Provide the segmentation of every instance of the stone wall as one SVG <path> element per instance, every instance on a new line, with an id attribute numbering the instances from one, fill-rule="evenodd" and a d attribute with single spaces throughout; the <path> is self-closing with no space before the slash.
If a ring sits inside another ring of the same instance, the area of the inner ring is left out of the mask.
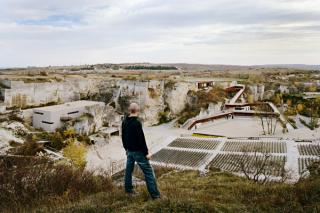
<path id="1" fill-rule="evenodd" d="M 82 80 L 76 79 L 62 82 L 56 82 L 48 83 L 50 82 L 42 83 L 25 83 L 22 81 L 11 81 L 11 89 L 4 89 L 4 102 L 7 107 L 23 107 L 44 105 L 50 103 L 61 103 L 79 100 L 82 94 L 86 94 L 89 92 L 98 92 L 97 84 L 96 80 Z"/>

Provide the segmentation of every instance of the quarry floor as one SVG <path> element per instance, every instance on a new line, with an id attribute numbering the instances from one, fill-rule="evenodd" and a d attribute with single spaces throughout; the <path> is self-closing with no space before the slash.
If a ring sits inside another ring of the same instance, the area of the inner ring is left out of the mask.
<path id="1" fill-rule="evenodd" d="M 96 144 L 91 147 L 88 151 L 86 159 L 87 161 L 87 169 L 97 171 L 102 170 L 107 171 L 111 169 L 121 170 L 124 166 L 126 158 L 125 152 L 122 145 L 121 138 L 118 136 L 112 136 L 109 143 L 100 144 Z M 144 131 L 148 147 L 151 154 L 156 152 L 165 147 L 176 138 L 184 134 L 188 134 L 192 133 L 187 130 L 175 127 L 174 126 L 173 122 L 157 126 L 148 127 L 144 127 Z"/>
<path id="2" fill-rule="evenodd" d="M 155 153 L 164 148 L 176 138 L 183 136 L 189 136 L 193 133 L 198 133 L 216 135 L 231 137 L 258 137 L 264 136 L 259 118 L 245 117 L 235 117 L 237 118 L 227 120 L 223 119 L 202 125 L 196 130 L 190 131 L 185 129 L 174 127 L 173 122 L 157 126 L 147 127 L 144 128 L 147 144 L 151 153 Z M 109 143 L 93 145 L 88 151 L 87 156 L 87 169 L 94 171 L 107 171 L 113 173 L 120 171 L 125 168 L 125 163 L 126 157 L 122 145 L 121 138 L 118 136 L 113 136 Z M 288 140 L 288 153 L 286 154 L 288 158 L 287 164 L 297 172 L 296 158 L 298 157 L 297 152 L 297 145 L 292 139 L 305 139 L 320 138 L 320 130 L 318 129 L 314 131 L 304 128 L 289 131 L 289 133 L 282 133 L 282 127 L 278 124 L 274 137 L 277 137 Z"/>

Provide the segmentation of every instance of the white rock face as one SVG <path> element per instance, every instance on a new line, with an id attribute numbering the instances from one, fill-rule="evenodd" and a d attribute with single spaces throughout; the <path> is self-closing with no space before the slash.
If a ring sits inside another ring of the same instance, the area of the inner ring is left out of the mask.
<path id="1" fill-rule="evenodd" d="M 75 124 L 74 127 L 77 132 L 83 134 L 91 134 L 95 132 L 103 126 L 103 120 L 105 113 L 105 106 L 97 105 L 93 105 L 95 106 L 90 106 L 86 107 L 86 111 L 92 116 L 82 116 L 83 119 L 79 119 Z"/>
<path id="2" fill-rule="evenodd" d="M 132 80 L 108 81 L 93 79 L 84 80 L 82 79 L 69 79 L 63 82 L 41 83 L 25 83 L 22 81 L 12 81 L 4 82 L 11 89 L 5 89 L 2 93 L 6 107 L 11 107 L 15 106 L 22 107 L 43 105 L 54 102 L 61 103 L 79 100 L 81 96 L 89 94 L 94 94 L 106 92 L 114 92 L 115 100 L 116 104 L 119 96 L 130 96 L 132 101 L 134 101 L 140 104 L 142 111 L 141 116 L 146 126 L 157 124 L 159 112 L 163 112 L 166 106 L 170 108 L 172 115 L 178 115 L 185 107 L 187 99 L 187 94 L 189 90 L 196 90 L 196 84 L 184 82 L 175 83 L 172 88 L 165 88 L 165 82 L 163 81 L 152 80 L 148 81 Z M 25 120 L 31 120 L 30 113 L 27 109 L 23 113 Z M 78 124 L 77 128 L 81 129 L 84 126 L 89 124 Z"/>
<path id="3" fill-rule="evenodd" d="M 5 154 L 6 151 L 10 148 L 9 141 L 14 141 L 19 143 L 23 143 L 23 140 L 19 138 L 16 137 L 13 132 L 9 130 L 4 128 L 5 124 L 1 124 L 0 129 L 0 154 Z"/>
<path id="4" fill-rule="evenodd" d="M 141 116 L 144 120 L 144 124 L 148 126 L 153 125 L 158 123 L 158 116 L 159 112 L 163 111 L 165 107 L 164 100 L 164 81 L 157 81 L 151 80 L 153 81 L 120 81 L 118 84 L 119 88 L 119 95 L 124 96 L 130 96 L 132 101 L 137 102 L 140 106 L 142 111 Z"/>
<path id="5" fill-rule="evenodd" d="M 110 106 L 106 106 L 106 108 L 104 116 L 104 122 L 108 124 L 110 126 L 108 127 L 115 126 L 120 126 L 122 121 L 121 118 L 122 117 L 114 108 Z"/>
<path id="6" fill-rule="evenodd" d="M 174 88 L 170 88 L 166 89 L 166 96 L 165 98 L 168 105 L 173 115 L 177 115 L 178 114 L 184 109 L 187 102 L 187 95 L 189 90 L 197 90 L 196 85 L 194 84 L 189 83 L 185 82 L 177 82 L 179 83 L 175 83 Z"/>
<path id="7" fill-rule="evenodd" d="M 150 126 L 158 123 L 158 118 L 159 112 L 165 111 L 164 110 L 167 105 L 173 115 L 178 115 L 185 107 L 187 100 L 187 95 L 189 90 L 197 90 L 196 84 L 192 83 L 184 82 L 175 83 L 171 88 L 165 88 L 165 81 L 160 81 L 153 80 L 149 81 L 118 81 L 119 91 L 119 96 L 130 96 L 131 100 L 129 101 L 134 101 L 140 104 L 142 110 L 141 117 L 143 118 L 145 126 Z"/>
<path id="8" fill-rule="evenodd" d="M 221 108 L 222 104 L 220 101 L 218 104 L 210 103 L 207 109 L 204 109 L 202 108 L 198 116 L 197 117 L 199 118 L 208 117 L 221 112 Z"/>
<path id="9" fill-rule="evenodd" d="M 64 82 L 40 83 L 25 83 L 22 81 L 12 81 L 10 85 L 10 89 L 3 90 L 4 102 L 7 107 L 19 106 L 18 107 L 32 106 L 32 105 L 36 106 L 42 104 L 46 104 L 52 102 L 58 102 L 62 103 L 77 100 L 79 100 L 81 94 L 86 94 L 89 92 L 98 92 L 97 80 L 85 80 L 77 79 L 70 80 Z"/>
<path id="10" fill-rule="evenodd" d="M 144 118 L 146 125 L 150 125 L 157 124 L 159 119 L 158 118 L 159 112 L 164 111 L 165 106 L 164 101 L 164 83 L 163 81 L 159 82 L 154 81 L 153 84 L 149 84 L 147 89 L 148 91 L 146 97 L 146 101 L 144 107 Z"/>

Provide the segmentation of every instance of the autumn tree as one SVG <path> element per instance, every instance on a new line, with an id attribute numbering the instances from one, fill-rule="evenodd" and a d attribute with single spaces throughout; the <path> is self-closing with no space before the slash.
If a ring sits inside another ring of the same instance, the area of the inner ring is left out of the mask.
<path id="1" fill-rule="evenodd" d="M 305 106 L 303 103 L 299 103 L 299 105 L 298 103 L 296 109 L 298 113 L 302 112 L 304 110 Z"/>
<path id="2" fill-rule="evenodd" d="M 317 90 L 317 86 L 314 84 L 313 84 L 309 86 L 308 89 L 309 92 L 316 92 Z"/>
<path id="3" fill-rule="evenodd" d="M 273 103 L 278 106 L 282 103 L 282 95 L 278 93 L 276 94 L 275 95 L 272 100 Z"/>

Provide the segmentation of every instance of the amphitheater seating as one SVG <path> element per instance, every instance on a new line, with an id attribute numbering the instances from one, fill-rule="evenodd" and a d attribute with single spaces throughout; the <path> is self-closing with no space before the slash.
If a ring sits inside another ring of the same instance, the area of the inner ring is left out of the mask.
<path id="1" fill-rule="evenodd" d="M 241 172 L 240 165 L 239 167 L 239 162 L 246 162 L 250 165 L 254 165 L 257 161 L 263 160 L 263 156 L 259 156 L 256 161 L 254 156 L 243 155 L 233 154 L 219 154 L 210 162 L 209 167 L 214 168 L 219 168 L 226 171 L 235 172 Z M 286 156 L 270 156 L 267 161 L 270 166 L 270 171 L 267 171 L 271 174 L 275 176 L 280 176 L 282 168 L 283 168 L 286 160 Z"/>
<path id="2" fill-rule="evenodd" d="M 212 150 L 216 149 L 217 146 L 220 142 L 216 140 L 208 140 L 196 138 L 178 138 L 168 145 L 170 147 L 175 147 L 184 148 L 195 149 Z"/>
<path id="3" fill-rule="evenodd" d="M 177 150 L 167 149 L 163 149 L 153 155 L 151 160 L 155 162 L 158 162 L 166 164 L 170 164 L 181 165 L 191 167 L 198 167 L 202 165 L 204 160 L 206 160 L 210 155 L 210 154 L 203 152 Z"/>
<path id="4" fill-rule="evenodd" d="M 306 144 L 308 145 L 298 145 L 299 154 L 302 155 L 307 155 L 320 156 L 320 145 Z"/>
<path id="5" fill-rule="evenodd" d="M 230 140 L 225 143 L 222 149 L 222 151 L 236 152 L 252 152 L 256 151 L 259 152 L 278 153 L 286 153 L 287 151 L 285 142 L 263 142 L 259 141 L 255 142 L 252 142 L 252 140 Z"/>
<path id="6" fill-rule="evenodd" d="M 219 168 L 226 171 L 235 172 L 241 172 L 239 166 L 239 162 L 243 161 L 253 168 L 255 163 L 263 159 L 263 155 L 256 158 L 253 155 L 255 151 L 261 153 L 271 153 L 271 155 L 268 159 L 268 173 L 275 176 L 280 176 L 285 164 L 286 160 L 287 147 L 285 142 L 270 138 L 261 140 L 255 139 L 227 139 L 224 145 L 221 149 L 222 153 L 218 153 L 208 165 L 210 167 Z M 215 153 L 211 151 L 217 149 L 218 145 L 222 143 L 221 139 L 186 138 L 181 137 L 176 139 L 169 144 L 168 147 L 161 150 L 152 156 L 151 162 L 180 166 L 185 166 L 194 168 L 198 168 L 208 163 L 209 158 Z M 320 145 L 312 144 L 298 144 L 298 151 L 301 156 L 298 160 L 300 174 L 307 169 L 308 166 L 313 162 L 320 160 L 317 156 L 320 156 Z M 273 152 L 279 155 L 272 155 Z M 246 154 L 240 152 L 242 152 L 249 152 Z"/>
<path id="7" fill-rule="evenodd" d="M 308 166 L 314 162 L 320 161 L 320 159 L 314 158 L 299 158 L 298 162 L 299 164 L 299 171 L 300 175 L 302 173 L 306 170 Z"/>

